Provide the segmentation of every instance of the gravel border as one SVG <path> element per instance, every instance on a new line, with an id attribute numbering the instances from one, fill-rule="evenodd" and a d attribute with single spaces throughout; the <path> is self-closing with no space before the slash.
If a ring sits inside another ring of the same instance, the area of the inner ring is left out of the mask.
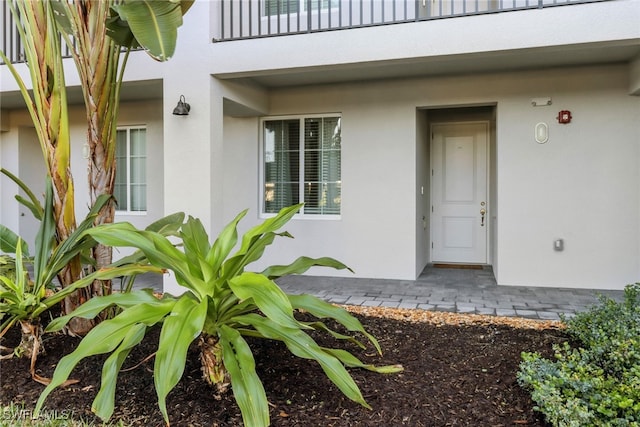
<path id="1" fill-rule="evenodd" d="M 430 311 L 418 309 L 407 309 L 387 307 L 376 307 L 345 305 L 340 306 L 352 313 L 368 316 L 387 318 L 398 320 L 419 323 L 425 322 L 434 324 L 438 326 L 447 325 L 459 326 L 482 325 L 504 325 L 521 329 L 533 329 L 537 330 L 556 329 L 560 330 L 566 329 L 566 325 L 561 321 L 529 319 L 525 318 L 472 314 L 453 313 L 449 312 Z"/>

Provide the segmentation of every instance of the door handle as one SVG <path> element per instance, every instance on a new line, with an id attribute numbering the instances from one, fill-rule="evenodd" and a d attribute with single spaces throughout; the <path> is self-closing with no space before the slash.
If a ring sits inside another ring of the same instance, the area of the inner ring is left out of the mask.
<path id="1" fill-rule="evenodd" d="M 481 218 L 481 226 L 484 226 L 484 222 L 485 218 L 486 210 L 485 208 L 481 208 L 480 210 Z"/>

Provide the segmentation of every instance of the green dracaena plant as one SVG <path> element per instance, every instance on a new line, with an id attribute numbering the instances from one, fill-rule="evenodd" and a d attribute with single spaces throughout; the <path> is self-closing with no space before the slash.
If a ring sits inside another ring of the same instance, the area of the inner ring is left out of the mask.
<path id="1" fill-rule="evenodd" d="M 154 380 L 160 409 L 168 425 L 169 421 L 165 398 L 179 381 L 184 371 L 188 347 L 198 340 L 205 379 L 221 393 L 230 385 L 246 426 L 269 426 L 269 415 L 266 395 L 255 369 L 255 361 L 245 336 L 282 341 L 295 356 L 317 361 L 327 376 L 346 396 L 364 406 L 369 407 L 346 367 L 359 367 L 383 373 L 398 372 L 401 366 L 375 366 L 363 363 L 346 350 L 321 347 L 306 333 L 311 330 L 324 331 L 339 339 L 346 339 L 365 347 L 351 335 L 340 334 L 323 323 L 322 319 L 329 318 L 341 324 L 350 332 L 363 334 L 380 353 L 378 341 L 365 330 L 360 322 L 345 310 L 309 295 L 287 295 L 273 280 L 284 275 L 303 273 L 315 265 L 342 269 L 349 268 L 333 258 L 316 258 L 300 257 L 287 266 L 272 266 L 259 273 L 246 271 L 247 265 L 259 259 L 266 248 L 279 236 L 292 237 L 286 232 L 278 232 L 302 206 L 294 205 L 283 210 L 245 233 L 237 250 L 232 253 L 238 242 L 237 224 L 246 215 L 245 210 L 224 228 L 213 245 L 200 221 L 190 217 L 182 227 L 179 235 L 183 250 L 179 250 L 166 238 L 153 232 L 139 230 L 126 223 L 101 225 L 85 233 L 103 244 L 138 248 L 154 266 L 173 271 L 177 282 L 187 290 L 180 296 L 165 295 L 160 299 L 145 291 L 94 298 L 69 315 L 55 320 L 49 325 L 48 330 L 60 329 L 73 316 L 91 317 L 112 305 L 121 306 L 122 312 L 112 319 L 102 322 L 86 335 L 75 351 L 60 360 L 50 384 L 42 393 L 36 407 L 38 413 L 52 390 L 64 383 L 79 360 L 97 354 L 110 353 L 103 366 L 101 387 L 93 403 L 92 410 L 103 419 L 109 419 L 113 413 L 117 375 L 129 351 L 141 341 L 150 325 L 162 324 L 154 368 Z M 294 317 L 295 310 L 303 310 L 318 318 L 316 322 L 301 322 Z"/>

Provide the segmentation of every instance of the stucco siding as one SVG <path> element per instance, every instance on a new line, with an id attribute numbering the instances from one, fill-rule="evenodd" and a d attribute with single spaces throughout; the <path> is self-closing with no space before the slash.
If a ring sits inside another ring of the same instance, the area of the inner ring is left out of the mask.
<path id="1" fill-rule="evenodd" d="M 639 268 L 639 180 L 640 160 L 637 115 L 640 99 L 628 95 L 628 68 L 623 65 L 470 76 L 414 79 L 271 90 L 269 115 L 338 112 L 343 116 L 343 193 L 342 214 L 339 220 L 294 220 L 288 228 L 296 237 L 295 241 L 279 243 L 276 250 L 264 258 L 264 264 L 289 260 L 300 254 L 331 255 L 350 265 L 359 277 L 414 278 L 420 266 L 415 252 L 420 221 L 417 205 L 420 182 L 416 156 L 422 133 L 416 119 L 416 109 L 455 106 L 496 105 L 496 112 L 495 199 L 500 206 L 499 227 L 495 241 L 497 274 L 500 285 L 519 285 L 618 288 L 637 279 Z M 233 154 L 226 151 L 225 194 L 243 194 L 225 202 L 226 215 L 247 207 L 252 208 L 251 220 L 257 222 L 259 178 L 250 168 L 259 160 L 257 119 L 225 119 L 225 147 L 233 147 Z M 541 121 L 549 124 L 549 142 L 540 145 L 534 141 L 534 126 Z M 570 124 L 560 125 L 555 118 L 559 110 L 570 110 L 574 118 Z M 552 106 L 532 107 L 531 98 L 552 97 Z M 561 253 L 553 250 L 553 240 L 562 237 L 566 247 Z"/>
<path id="2" fill-rule="evenodd" d="M 134 103 L 122 103 L 118 124 L 122 126 L 136 125 L 145 126 L 147 130 L 147 211 L 142 214 L 116 214 L 116 221 L 128 221 L 139 227 L 144 227 L 153 221 L 162 217 L 164 196 L 163 181 L 163 172 L 162 105 L 157 102 L 136 102 Z M 39 196 L 43 195 L 44 189 L 45 168 L 39 143 L 29 115 L 23 110 L 11 110 L 9 114 L 10 118 L 10 126 L 8 132 L 3 132 L 0 144 L 2 167 L 17 175 Z M 87 161 L 83 156 L 83 146 L 86 140 L 86 121 L 83 107 L 73 106 L 69 109 L 71 148 L 71 165 L 76 196 L 75 205 L 77 220 L 81 221 L 88 212 L 89 198 L 87 175 Z M 0 207 L 3 224 L 19 234 L 33 247 L 39 222 L 34 219 L 28 209 L 19 204 L 14 198 L 19 188 L 7 178 L 2 175 L 2 203 Z M 118 253 L 123 254 L 130 252 L 125 250 Z"/>

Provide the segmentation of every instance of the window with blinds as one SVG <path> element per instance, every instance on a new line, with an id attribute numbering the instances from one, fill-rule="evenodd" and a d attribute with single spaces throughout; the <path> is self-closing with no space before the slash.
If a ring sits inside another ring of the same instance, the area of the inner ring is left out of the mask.
<path id="1" fill-rule="evenodd" d="M 264 5 L 264 16 L 275 16 L 283 14 L 295 14 L 299 12 L 299 0 L 265 0 Z"/>
<path id="2" fill-rule="evenodd" d="M 266 119 L 262 120 L 263 138 L 262 156 L 264 186 L 262 195 L 263 203 L 263 213 L 276 213 L 284 207 L 304 201 L 303 215 L 340 215 L 341 203 L 341 119 L 339 115 L 329 115 L 274 119 Z"/>
<path id="3" fill-rule="evenodd" d="M 116 199 L 118 212 L 145 212 L 147 209 L 146 186 L 146 129 L 138 127 L 118 128 L 116 135 L 116 174 L 114 188 L 114 195 Z"/>
<path id="4" fill-rule="evenodd" d="M 311 10 L 312 12 L 323 11 L 338 7 L 339 0 L 264 0 L 264 16 L 290 15 Z"/>

